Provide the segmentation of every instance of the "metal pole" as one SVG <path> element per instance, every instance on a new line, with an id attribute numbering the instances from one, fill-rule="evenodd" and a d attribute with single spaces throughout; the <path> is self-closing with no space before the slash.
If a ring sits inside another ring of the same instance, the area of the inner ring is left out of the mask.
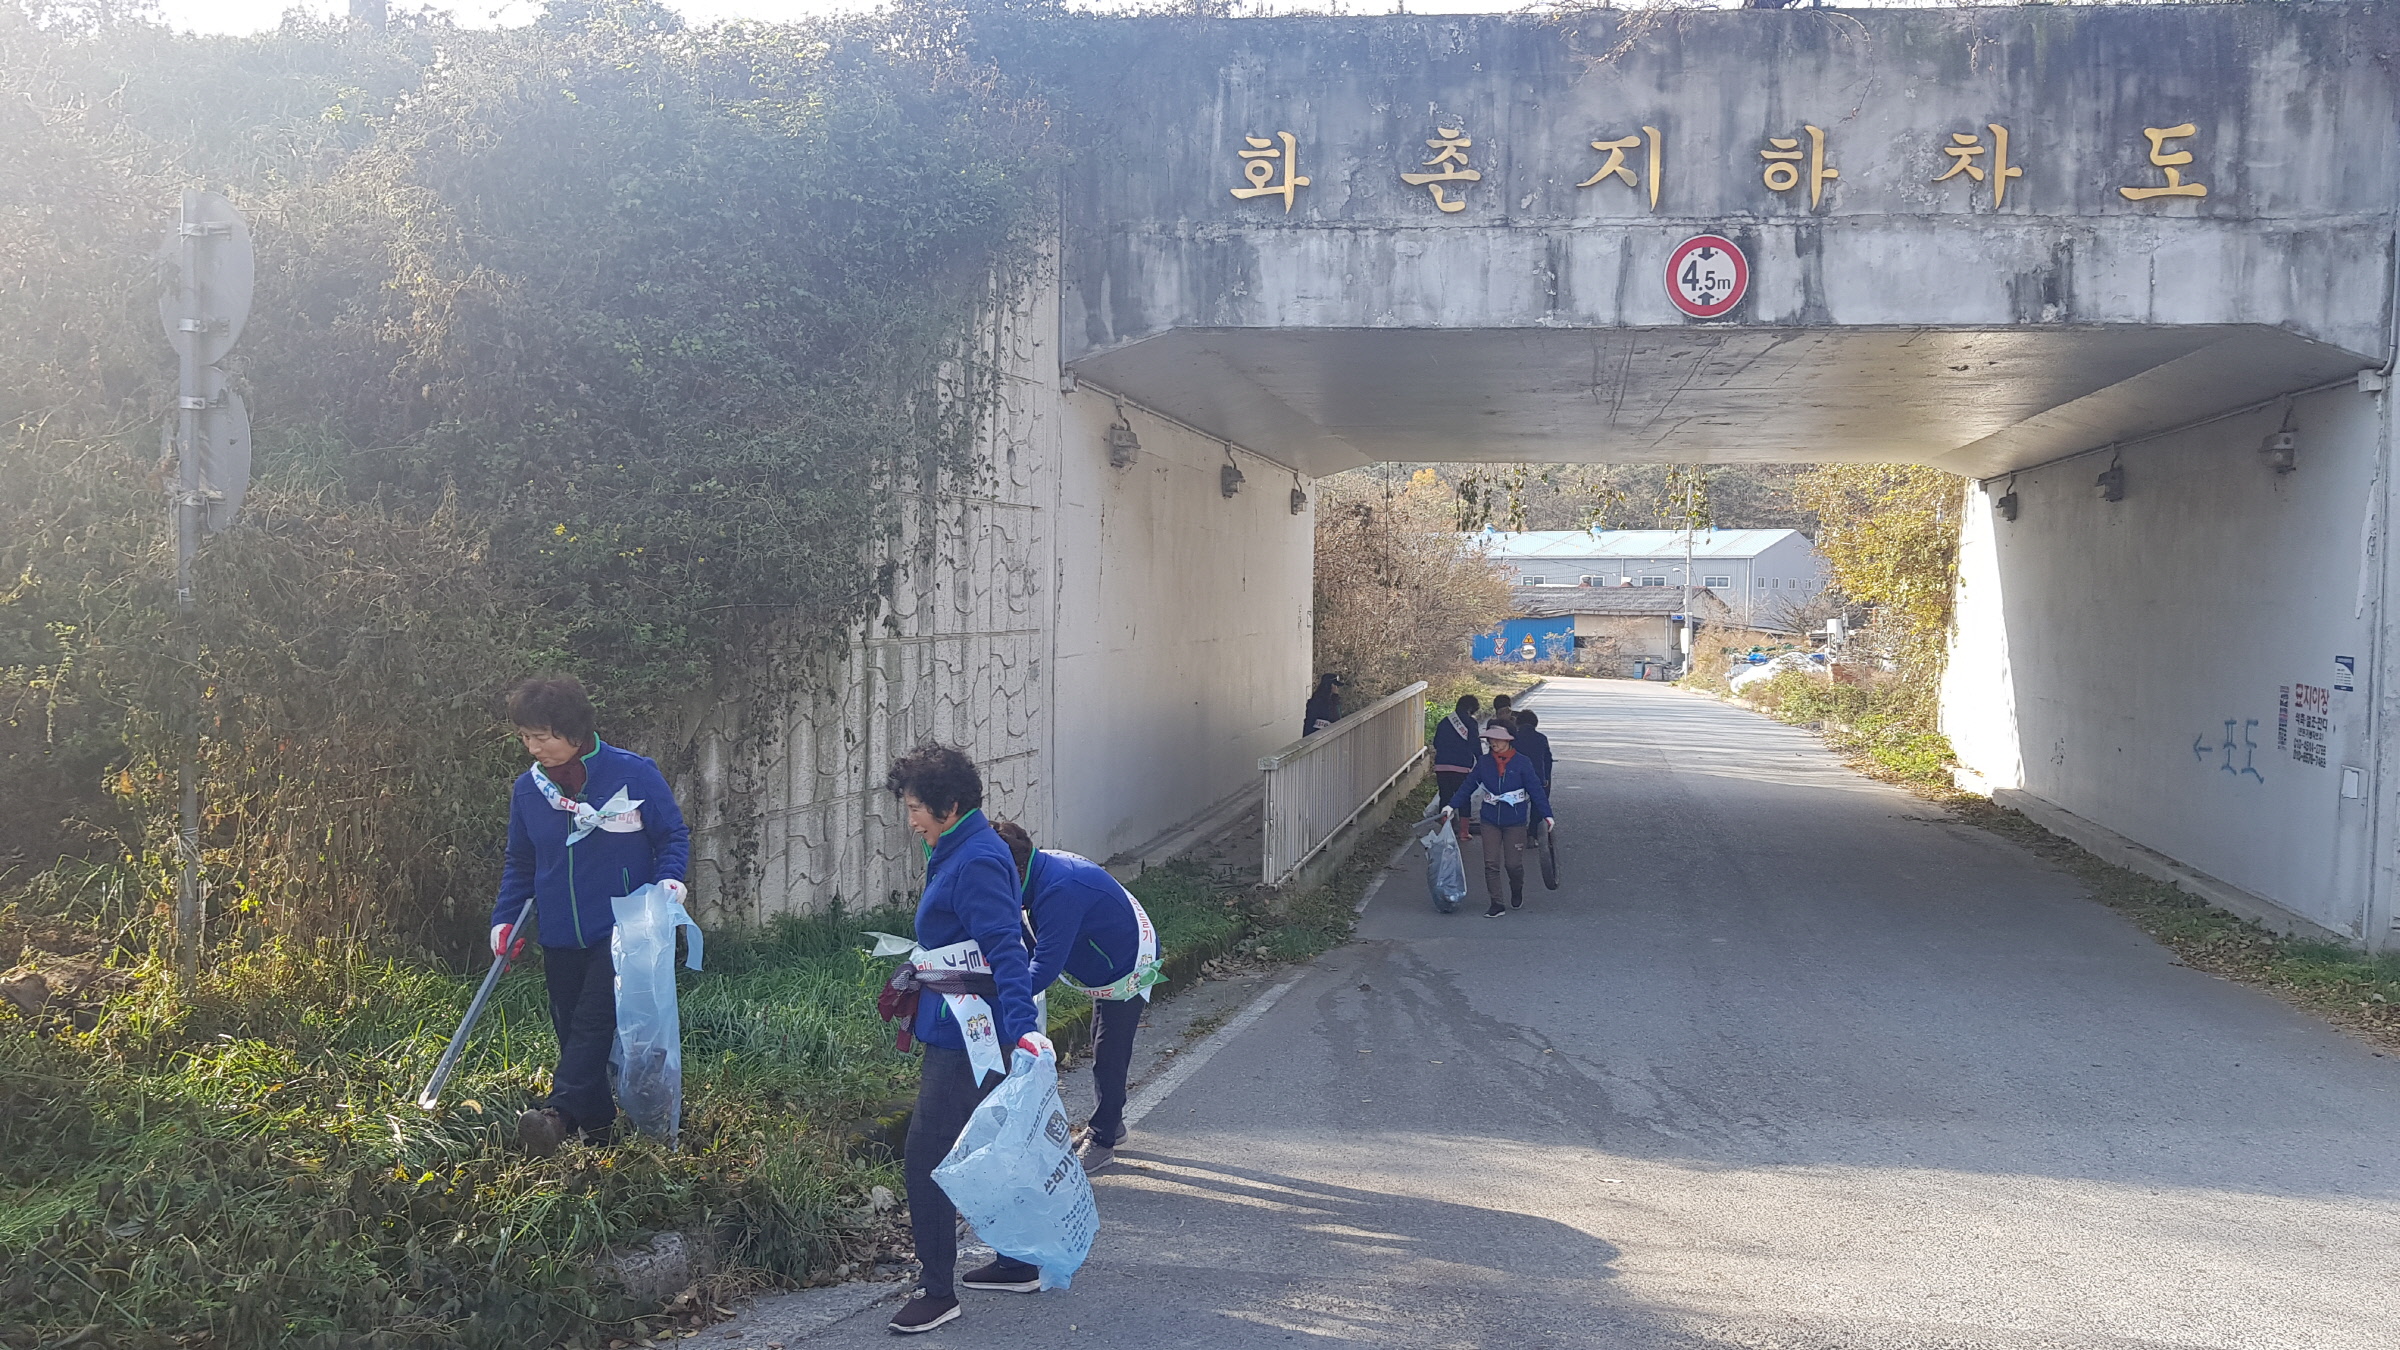
<path id="1" fill-rule="evenodd" d="M 1692 610 L 1693 592 L 1693 533 L 1696 502 L 1693 472 L 1689 465 L 1685 468 L 1686 483 L 1685 544 L 1683 578 L 1683 594 L 1682 673 L 1689 676 L 1696 653 L 1694 614 Z"/>
<path id="2" fill-rule="evenodd" d="M 199 859 L 199 808 L 196 764 L 199 698 L 197 664 L 198 659 L 193 567 L 199 527 L 200 471 L 197 438 L 200 406 L 203 400 L 199 333 L 182 345 L 177 416 L 177 485 L 172 508 L 177 547 L 175 612 L 186 679 L 178 716 L 181 860 L 176 915 L 178 973 L 187 987 L 196 977 L 202 919 Z M 187 189 L 182 195 L 179 233 L 183 314 L 198 315 L 198 266 L 202 235 L 197 194 Z"/>

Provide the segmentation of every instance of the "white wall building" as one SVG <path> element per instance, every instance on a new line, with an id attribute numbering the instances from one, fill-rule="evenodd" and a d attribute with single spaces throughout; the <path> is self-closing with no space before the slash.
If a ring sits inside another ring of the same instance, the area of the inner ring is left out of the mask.
<path id="1" fill-rule="evenodd" d="M 1472 537 L 1492 559 L 1511 571 L 1512 584 L 1527 586 L 1684 586 L 1687 532 L 1679 530 L 1598 530 L 1506 532 L 1488 529 Z M 1732 622 L 1748 628 L 1785 629 L 1787 612 L 1817 598 L 1824 590 L 1830 573 L 1808 537 L 1790 529 L 1706 530 L 1690 531 L 1691 584 L 1708 590 L 1725 603 Z"/>

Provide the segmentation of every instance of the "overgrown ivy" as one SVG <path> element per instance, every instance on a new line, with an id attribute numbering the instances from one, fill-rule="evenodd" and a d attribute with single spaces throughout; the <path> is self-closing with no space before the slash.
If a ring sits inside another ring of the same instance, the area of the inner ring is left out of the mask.
<path id="1" fill-rule="evenodd" d="M 1022 281 L 1045 223 L 1053 148 L 1044 108 L 965 52 L 955 13 L 929 6 L 804 27 L 729 25 L 695 32 L 651 2 L 555 3 L 535 25 L 489 33 L 397 17 L 385 33 L 295 20 L 256 40 L 193 40 L 96 8 L 0 0 L 0 545 L 0 806 L 15 826 L 0 850 L 0 889 L 67 856 L 133 859 L 136 894 L 162 894 L 172 781 L 167 709 L 189 675 L 172 657 L 158 444 L 174 375 L 152 308 L 151 254 L 181 187 L 224 190 L 252 221 L 260 266 L 256 304 L 232 365 L 254 411 L 257 473 L 240 527 L 208 543 L 199 572 L 212 907 L 226 923 L 294 933 L 375 932 L 433 944 L 469 927 L 491 876 L 510 759 L 491 702 L 510 679 L 547 667 L 584 674 L 614 728 L 672 764 L 705 704 L 770 650 L 835 645 L 877 605 L 904 496 L 965 478 L 995 375 L 978 359 L 981 316 Z"/>

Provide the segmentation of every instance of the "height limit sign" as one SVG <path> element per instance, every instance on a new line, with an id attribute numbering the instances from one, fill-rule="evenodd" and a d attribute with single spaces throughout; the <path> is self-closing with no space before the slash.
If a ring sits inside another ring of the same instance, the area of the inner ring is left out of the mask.
<path id="1" fill-rule="evenodd" d="M 1719 235 L 1705 234 L 1686 240 L 1671 253 L 1666 270 L 1667 293 L 1677 308 L 1691 317 L 1706 319 L 1720 317 L 1731 311 L 1746 294 L 1750 268 L 1744 254 L 1734 243 Z"/>

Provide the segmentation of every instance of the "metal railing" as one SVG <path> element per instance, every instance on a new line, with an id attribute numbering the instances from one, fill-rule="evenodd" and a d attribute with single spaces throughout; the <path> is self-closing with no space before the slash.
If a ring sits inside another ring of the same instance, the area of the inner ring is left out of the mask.
<path id="1" fill-rule="evenodd" d="M 1265 780 L 1263 881 L 1279 885 L 1324 849 L 1328 843 L 1427 754 L 1424 726 L 1426 682 L 1419 681 L 1259 761 Z"/>

